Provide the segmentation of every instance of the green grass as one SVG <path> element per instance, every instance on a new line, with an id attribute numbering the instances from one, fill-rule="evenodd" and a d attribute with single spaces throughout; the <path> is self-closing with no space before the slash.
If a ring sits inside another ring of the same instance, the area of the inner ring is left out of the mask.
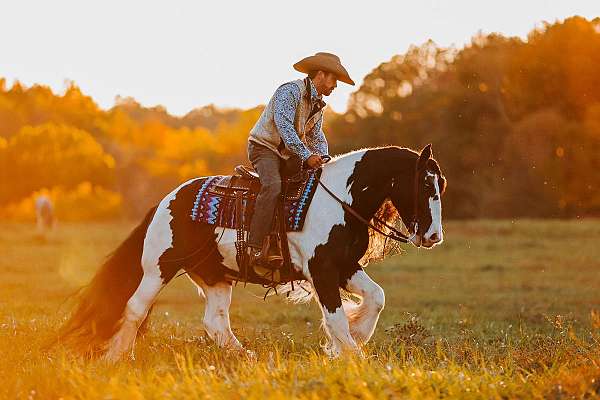
<path id="1" fill-rule="evenodd" d="M 103 258 L 127 235 L 132 223 L 62 224 L 48 240 L 37 239 L 32 225 L 0 223 L 0 398 L 240 398 L 432 398 L 443 397 L 468 398 L 595 398 L 600 390 L 599 348 L 600 320 L 592 310 L 600 310 L 600 220 L 565 221 L 518 221 L 447 222 L 445 244 L 429 252 L 404 246 L 406 253 L 368 267 L 367 271 L 386 291 L 386 307 L 364 358 L 351 356 L 329 361 L 319 348 L 324 337 L 320 328 L 319 313 L 315 305 L 292 305 L 275 296 L 264 301 L 261 287 L 236 288 L 231 309 L 232 328 L 245 346 L 257 353 L 256 359 L 247 359 L 219 350 L 208 340 L 202 328 L 203 303 L 186 277 L 178 278 L 161 293 L 151 319 L 148 333 L 137 341 L 136 359 L 111 366 L 99 361 L 83 360 L 61 348 L 44 349 L 43 345 L 65 318 L 72 304 L 64 300 L 89 279 Z"/>

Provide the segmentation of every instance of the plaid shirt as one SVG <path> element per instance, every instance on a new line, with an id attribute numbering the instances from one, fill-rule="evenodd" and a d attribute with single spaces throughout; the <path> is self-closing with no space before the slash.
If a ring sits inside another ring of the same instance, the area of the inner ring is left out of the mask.
<path id="1" fill-rule="evenodd" d="M 274 94 L 274 122 L 287 149 L 300 157 L 302 161 L 306 161 L 312 154 L 324 155 L 328 155 L 328 144 L 322 129 L 323 117 L 321 116 L 311 131 L 305 133 L 306 144 L 302 142 L 299 137 L 294 126 L 294 120 L 297 107 L 301 100 L 301 92 L 297 85 L 290 82 L 279 87 Z M 311 80 L 311 103 L 315 105 L 319 104 L 321 108 L 325 105 Z"/>

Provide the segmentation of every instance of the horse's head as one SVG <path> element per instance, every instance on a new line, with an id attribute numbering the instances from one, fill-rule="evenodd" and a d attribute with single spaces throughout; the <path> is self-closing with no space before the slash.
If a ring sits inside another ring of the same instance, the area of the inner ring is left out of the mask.
<path id="1" fill-rule="evenodd" d="M 392 201 L 409 230 L 411 234 L 411 242 L 416 246 L 430 248 L 443 241 L 441 199 L 446 187 L 446 181 L 437 162 L 432 157 L 431 145 L 427 145 L 420 153 L 415 166 L 413 181 L 412 185 L 404 188 L 397 188 L 392 196 Z M 410 188 L 407 194 L 406 188 Z"/>

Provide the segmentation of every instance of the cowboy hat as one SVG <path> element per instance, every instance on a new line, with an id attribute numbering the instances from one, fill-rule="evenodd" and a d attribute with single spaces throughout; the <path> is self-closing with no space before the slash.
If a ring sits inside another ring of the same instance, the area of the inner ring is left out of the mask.
<path id="1" fill-rule="evenodd" d="M 315 70 L 321 70 L 333 73 L 336 75 L 337 79 L 350 85 L 356 85 L 350 77 L 346 69 L 342 65 L 338 56 L 330 53 L 323 52 L 319 52 L 314 55 L 307 57 L 294 64 L 293 68 L 298 71 L 304 73 L 308 73 Z"/>

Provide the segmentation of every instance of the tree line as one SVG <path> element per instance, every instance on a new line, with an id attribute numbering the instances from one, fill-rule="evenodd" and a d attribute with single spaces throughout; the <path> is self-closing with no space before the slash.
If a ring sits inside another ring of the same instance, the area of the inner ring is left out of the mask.
<path id="1" fill-rule="evenodd" d="M 450 184 L 444 200 L 444 216 L 457 218 L 504 217 L 573 217 L 600 214 L 600 20 L 575 17 L 536 28 L 524 39 L 493 34 L 477 34 L 464 48 L 442 48 L 430 40 L 375 67 L 352 96 L 345 114 L 326 113 L 325 129 L 333 154 L 358 148 L 391 144 L 419 148 L 430 142 Z M 246 162 L 246 142 L 248 133 L 262 110 L 261 106 L 249 110 L 221 109 L 211 106 L 196 109 L 182 117 L 170 116 L 163 107 L 144 108 L 132 98 L 118 98 L 113 108 L 103 111 L 73 83 L 60 96 L 40 84 L 27 88 L 15 82 L 10 88 L 0 80 L 0 216 L 19 217 L 28 214 L 33 197 L 43 189 L 63 203 L 65 218 L 81 219 L 140 214 L 180 182 L 195 176 L 229 173 L 235 164 Z"/>

